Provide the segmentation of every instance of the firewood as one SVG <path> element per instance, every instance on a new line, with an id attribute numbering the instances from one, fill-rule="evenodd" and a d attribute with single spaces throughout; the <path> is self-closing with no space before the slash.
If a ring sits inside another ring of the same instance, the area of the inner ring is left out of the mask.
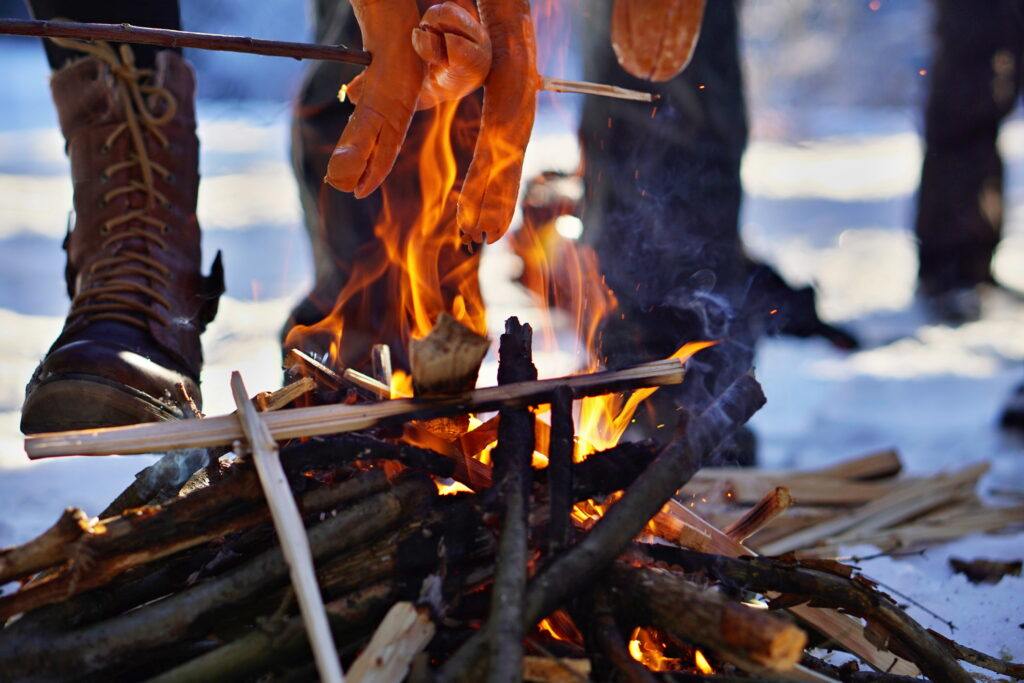
<path id="1" fill-rule="evenodd" d="M 751 376 L 743 376 L 735 382 L 701 415 L 690 421 L 685 436 L 668 445 L 626 491 L 622 499 L 615 504 L 576 545 L 556 558 L 538 573 L 530 583 L 526 600 L 526 626 L 532 628 L 538 620 L 555 609 L 566 597 L 587 586 L 623 549 L 699 467 L 701 460 L 751 417 L 763 404 L 765 399 L 757 382 Z M 439 673 L 439 681 L 455 680 L 476 669 L 486 653 L 486 638 L 479 632 L 470 638 L 445 664 Z"/>
<path id="2" fill-rule="evenodd" d="M 46 567 L 70 564 L 61 571 L 29 584 L 14 594 L 0 597 L 0 618 L 36 609 L 107 584 L 127 571 L 263 522 L 269 518 L 255 473 L 239 467 L 241 471 L 228 478 L 224 484 L 182 499 L 162 508 L 154 508 L 107 520 L 97 525 L 98 533 L 81 539 L 78 544 L 61 546 L 39 561 Z M 317 512 L 383 491 L 388 484 L 382 472 L 372 472 L 337 486 L 311 492 L 301 499 L 305 512 Z"/>
<path id="3" fill-rule="evenodd" d="M 400 399 L 365 405 L 336 405 L 280 410 L 266 415 L 264 420 L 276 440 L 355 431 L 386 424 L 403 423 L 411 420 L 549 403 L 556 389 L 565 385 L 576 398 L 645 387 L 677 384 L 683 381 L 684 367 L 678 360 L 666 359 L 623 370 L 603 372 L 479 389 L 453 397 L 425 399 Z M 98 455 L 147 453 L 184 448 L 198 448 L 230 444 L 243 436 L 234 414 L 196 420 L 145 424 L 26 436 L 26 453 L 33 459 L 74 455 Z"/>
<path id="4" fill-rule="evenodd" d="M 490 667 L 487 680 L 497 683 L 520 680 L 524 652 L 522 643 L 525 630 L 524 605 L 528 568 L 528 521 L 534 441 L 534 414 L 525 407 L 501 410 L 498 445 L 492 453 L 495 483 L 492 489 L 498 495 L 498 508 L 502 522 L 489 619 L 485 628 L 488 634 Z M 536 380 L 537 372 L 532 360 L 532 328 L 513 317 L 506 321 L 504 334 L 500 337 L 498 377 L 499 385 Z"/>
<path id="5" fill-rule="evenodd" d="M 348 367 L 342 374 L 342 377 L 354 385 L 371 393 L 380 399 L 390 399 L 391 395 L 391 390 L 390 385 L 385 384 L 373 377 L 369 376 Z"/>
<path id="6" fill-rule="evenodd" d="M 427 644 L 434 635 L 434 624 L 425 608 L 418 608 L 408 602 L 399 602 L 392 606 L 364 650 L 350 667 L 349 680 L 355 683 L 390 683 L 403 680 L 408 672 L 413 659 Z"/>
<path id="7" fill-rule="evenodd" d="M 847 611 L 881 627 L 898 644 L 898 648 L 911 654 L 922 672 L 934 680 L 968 682 L 972 679 L 928 632 L 896 605 L 892 599 L 876 590 L 870 582 L 767 558 L 752 558 L 736 559 L 664 546 L 648 546 L 647 551 L 659 560 L 670 562 L 688 571 L 702 571 L 716 580 L 765 594 L 779 593 L 789 596 L 806 597 L 813 604 L 827 605 Z"/>
<path id="8" fill-rule="evenodd" d="M 301 654 L 307 642 L 301 618 L 286 618 L 268 623 L 239 638 L 150 679 L 149 683 L 184 683 L 190 681 L 232 681 L 256 677 L 277 661 L 288 661 Z M 384 612 L 394 599 L 398 591 L 394 582 L 383 582 L 369 586 L 341 599 L 327 604 L 326 608 L 334 631 L 339 633 L 360 632 L 359 627 Z"/>
<path id="9" fill-rule="evenodd" d="M 156 647 L 184 636 L 190 627 L 206 614 L 236 604 L 286 580 L 288 569 L 280 548 L 271 548 L 218 577 L 195 585 L 174 595 L 108 620 L 63 633 L 22 633 L 0 638 L 0 669 L 13 678 L 48 675 L 54 678 L 85 675 L 103 669 L 147 649 Z M 409 477 L 397 482 L 392 489 L 349 506 L 310 529 L 308 536 L 315 557 L 330 556 L 356 546 L 391 529 L 403 519 L 418 513 L 426 502 L 436 496 L 436 488 L 428 478 Z"/>
<path id="10" fill-rule="evenodd" d="M 573 491 L 574 426 L 572 412 L 573 404 L 571 396 L 566 390 L 557 390 L 551 405 L 551 432 L 549 462 L 547 470 L 549 493 L 548 554 L 553 556 L 568 546 L 572 526 L 571 515 L 574 502 Z"/>
<path id="11" fill-rule="evenodd" d="M 917 667 L 898 656 L 876 646 L 868 640 L 860 623 L 848 616 L 832 610 L 812 608 L 805 605 L 789 607 L 789 611 L 877 669 L 902 675 L 913 676 L 920 675 Z M 732 558 L 756 556 L 750 549 L 721 531 L 678 502 L 673 500 L 652 521 L 652 526 L 658 535 L 685 548 Z"/>
<path id="12" fill-rule="evenodd" d="M 529 683 L 584 683 L 590 679 L 591 667 L 589 660 L 583 659 L 573 659 L 526 656 L 523 660 L 523 680 Z"/>
<path id="13" fill-rule="evenodd" d="M 723 530 L 726 534 L 737 541 L 742 542 L 769 524 L 777 517 L 782 514 L 791 506 L 793 501 L 788 489 L 784 487 L 777 487 L 763 497 L 760 502 L 740 518 Z"/>
<path id="14" fill-rule="evenodd" d="M 770 490 L 782 486 L 789 490 L 793 499 L 802 505 L 854 506 L 873 501 L 898 489 L 904 483 L 889 481 L 852 481 L 811 473 L 792 473 L 726 468 L 705 468 L 698 473 L 684 489 L 683 494 L 707 497 L 706 490 L 717 489 L 722 492 L 723 502 L 742 504 L 755 504 Z"/>
<path id="15" fill-rule="evenodd" d="M 611 572 L 620 609 L 633 613 L 641 624 L 653 625 L 687 642 L 711 649 L 725 658 L 737 658 L 755 663 L 772 671 L 787 671 L 798 663 L 807 641 L 806 633 L 792 623 L 772 613 L 752 609 L 727 599 L 720 593 L 691 584 L 681 575 L 661 569 L 633 567 L 621 560 Z"/>
<path id="16" fill-rule="evenodd" d="M 971 466 L 953 474 L 943 474 L 916 481 L 868 504 L 849 514 L 839 516 L 761 547 L 761 552 L 766 555 L 778 555 L 808 547 L 830 539 L 838 541 L 852 532 L 876 531 L 912 518 L 936 507 L 948 503 L 954 496 L 972 492 L 976 482 L 988 469 L 988 465 L 984 463 Z"/>
<path id="17" fill-rule="evenodd" d="M 309 377 L 317 383 L 334 390 L 341 389 L 344 385 L 343 377 L 336 371 L 301 350 L 293 348 L 289 350 L 284 359 L 283 365 L 286 370 L 304 377 Z"/>
<path id="18" fill-rule="evenodd" d="M 814 474 L 838 479 L 859 480 L 869 480 L 895 476 L 901 472 L 902 464 L 897 451 L 893 449 L 883 450 L 840 462 L 836 464 L 813 470 Z"/>
<path id="19" fill-rule="evenodd" d="M 275 391 L 269 392 L 262 392 L 253 397 L 253 401 L 260 412 L 267 412 L 281 409 L 301 396 L 306 394 L 316 388 L 316 383 L 311 377 L 303 377 Z"/>
<path id="20" fill-rule="evenodd" d="M 68 550 L 85 537 L 97 532 L 97 527 L 82 510 L 68 507 L 54 525 L 35 538 L 23 544 L 0 550 L 0 585 L 25 576 L 39 570 L 61 562 L 67 557 Z"/>
<path id="21" fill-rule="evenodd" d="M 618 674 L 618 678 L 630 683 L 656 683 L 658 680 L 651 671 L 633 657 L 629 651 L 625 634 L 621 631 L 616 619 L 609 590 L 602 588 L 592 592 L 588 601 L 592 608 L 587 620 L 588 642 L 588 650 L 592 646 L 598 649 L 599 665 L 609 665 Z"/>

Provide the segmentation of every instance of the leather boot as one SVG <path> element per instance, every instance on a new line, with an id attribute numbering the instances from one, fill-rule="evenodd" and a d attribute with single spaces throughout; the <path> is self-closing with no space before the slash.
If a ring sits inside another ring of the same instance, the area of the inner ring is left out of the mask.
<path id="1" fill-rule="evenodd" d="M 177 52 L 158 52 L 155 69 L 136 69 L 130 48 L 66 41 L 87 55 L 54 73 L 51 86 L 71 166 L 74 188 L 74 221 L 63 246 L 67 252 L 66 280 L 71 303 L 65 326 L 28 383 L 20 428 L 25 434 L 180 418 L 186 416 L 189 399 L 200 405 L 199 378 L 202 361 L 200 334 L 214 316 L 224 285 L 219 253 L 207 278 L 201 275 L 200 231 L 195 213 L 199 175 L 194 105 L 195 77 L 192 68 Z"/>

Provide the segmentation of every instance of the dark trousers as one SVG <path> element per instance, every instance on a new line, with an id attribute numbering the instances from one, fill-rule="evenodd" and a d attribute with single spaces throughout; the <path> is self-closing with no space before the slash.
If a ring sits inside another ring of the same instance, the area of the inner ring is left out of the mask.
<path id="1" fill-rule="evenodd" d="M 930 71 L 930 92 L 925 113 L 925 153 L 918 199 L 915 230 L 919 243 L 919 279 L 924 292 L 937 293 L 990 281 L 990 260 L 1001 236 L 1003 217 L 1003 164 L 996 145 L 999 127 L 1018 102 L 1024 68 L 1024 3 L 1020 0 L 987 0 L 983 2 L 964 2 L 960 0 L 937 0 L 937 41 L 935 58 Z"/>

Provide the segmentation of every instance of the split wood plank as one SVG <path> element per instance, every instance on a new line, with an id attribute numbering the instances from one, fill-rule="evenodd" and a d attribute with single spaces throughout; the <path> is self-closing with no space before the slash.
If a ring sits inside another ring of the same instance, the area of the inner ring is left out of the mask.
<path id="1" fill-rule="evenodd" d="M 289 571 L 293 585 L 321 679 L 330 683 L 344 683 L 344 677 L 334 643 L 315 573 L 311 549 L 300 513 L 280 462 L 277 445 L 270 431 L 250 400 L 241 376 L 238 372 L 232 372 L 231 387 L 237 410 L 237 419 L 252 451 L 252 455 Z"/>
<path id="2" fill-rule="evenodd" d="M 980 463 L 951 474 L 943 474 L 918 480 L 894 490 L 890 493 L 848 514 L 838 516 L 761 547 L 762 554 L 773 556 L 810 547 L 820 542 L 841 537 L 844 533 L 855 529 L 860 533 L 879 530 L 910 519 L 953 500 L 958 490 L 965 490 L 972 495 L 975 483 L 989 468 L 988 463 Z"/>
<path id="3" fill-rule="evenodd" d="M 527 406 L 550 402 L 559 387 L 567 387 L 574 398 L 611 393 L 631 389 L 681 383 L 685 372 L 683 364 L 676 359 L 665 359 L 626 369 L 484 388 L 449 397 L 401 399 L 356 405 L 333 405 L 281 410 L 264 416 L 263 420 L 275 440 L 333 434 L 370 428 L 386 421 L 403 421 L 494 410 L 504 407 Z M 34 435 L 26 437 L 25 450 L 31 459 L 79 455 L 141 454 L 184 448 L 199 448 L 230 444 L 244 435 L 234 414 L 195 420 L 155 423 Z"/>
<path id="4" fill-rule="evenodd" d="M 435 628 L 426 608 L 418 608 L 409 602 L 398 602 L 392 606 L 374 633 L 369 643 L 352 665 L 349 672 L 349 683 L 392 683 L 404 680 L 409 671 L 412 661 L 426 646 L 434 636 Z"/>

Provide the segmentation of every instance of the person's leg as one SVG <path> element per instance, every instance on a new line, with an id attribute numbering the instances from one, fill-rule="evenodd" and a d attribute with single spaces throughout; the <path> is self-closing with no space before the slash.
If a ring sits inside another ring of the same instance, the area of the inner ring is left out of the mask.
<path id="1" fill-rule="evenodd" d="M 29 9 L 34 18 L 42 20 L 63 19 L 88 23 L 126 23 L 142 26 L 177 30 L 181 28 L 179 3 L 175 0 L 104 0 L 100 2 L 91 2 L 80 0 L 28 0 Z M 62 47 L 50 41 L 43 42 L 51 68 L 59 69 L 69 61 L 82 58 L 80 52 Z M 165 47 L 138 45 L 133 47 L 136 63 L 139 67 L 152 68 L 155 64 L 155 54 Z M 181 49 L 172 49 L 179 53 Z"/>
<path id="2" fill-rule="evenodd" d="M 201 276 L 200 233 L 195 214 L 198 183 L 198 143 L 195 133 L 195 75 L 178 51 L 157 51 L 56 39 L 47 53 L 55 70 L 50 83 L 71 166 L 74 189 L 74 224 L 65 241 L 67 288 L 72 300 L 65 326 L 28 383 L 21 425 L 24 432 L 51 431 L 183 417 L 183 392 L 201 404 L 198 387 L 202 356 L 199 335 L 214 314 L 223 285 L 218 258 L 210 278 Z M 177 2 L 47 2 L 40 0 L 30 3 L 34 14 L 42 18 L 62 17 L 82 21 L 128 22 L 176 28 Z"/>
<path id="3" fill-rule="evenodd" d="M 919 244 L 919 280 L 922 292 L 932 298 L 991 281 L 990 261 L 1001 234 L 1003 215 L 1003 165 L 996 144 L 1000 124 L 1014 107 L 1020 88 L 1024 50 L 1024 3 L 1019 0 L 992 0 L 988 2 L 962 2 L 958 0 L 937 0 L 937 47 L 930 73 L 930 92 L 925 112 L 925 153 L 917 204 L 915 230 Z"/>

